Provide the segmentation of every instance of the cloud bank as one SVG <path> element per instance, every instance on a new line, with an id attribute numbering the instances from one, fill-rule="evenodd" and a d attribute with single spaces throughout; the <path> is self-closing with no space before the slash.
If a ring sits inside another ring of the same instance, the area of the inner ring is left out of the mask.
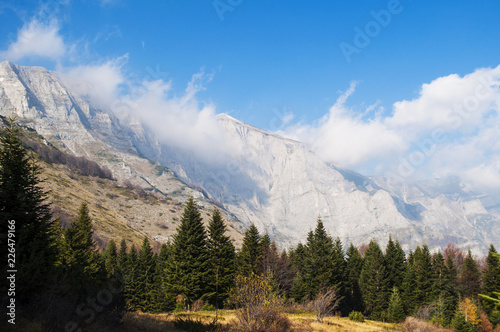
<path id="1" fill-rule="evenodd" d="M 343 167 L 353 168 L 376 175 L 392 175 L 407 180 L 435 177 L 459 176 L 478 190 L 500 190 L 500 66 L 493 68 L 482 68 L 462 77 L 454 74 L 438 78 L 429 83 L 423 84 L 417 97 L 411 100 L 398 101 L 393 104 L 391 115 L 383 117 L 377 114 L 367 119 L 365 115 L 371 110 L 362 115 L 346 105 L 347 98 L 355 91 L 355 84 L 342 94 L 324 117 L 309 125 L 297 124 L 286 127 L 280 134 L 309 144 L 315 152 L 325 160 Z"/>

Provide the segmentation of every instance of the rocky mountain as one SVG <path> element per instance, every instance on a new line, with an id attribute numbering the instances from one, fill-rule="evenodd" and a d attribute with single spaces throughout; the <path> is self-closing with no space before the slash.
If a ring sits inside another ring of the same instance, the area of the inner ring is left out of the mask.
<path id="1" fill-rule="evenodd" d="M 500 217 L 497 200 L 465 190 L 458 180 L 435 180 L 417 185 L 389 183 L 385 178 L 372 178 L 325 163 L 305 145 L 250 126 L 224 114 L 218 115 L 218 123 L 228 139 L 237 147 L 216 161 L 199 158 L 191 152 L 160 142 L 149 128 L 133 117 L 118 120 L 112 113 L 95 108 L 83 98 L 75 95 L 57 74 L 38 67 L 22 67 L 4 61 L 0 66 L 0 115 L 15 114 L 57 147 L 88 158 L 110 168 L 116 178 L 123 180 L 130 179 L 135 183 L 163 192 L 171 191 L 176 176 L 192 186 L 191 192 L 201 199 L 205 197 L 217 202 L 234 216 L 231 221 L 239 230 L 254 222 L 261 232 L 267 232 L 285 247 L 305 240 L 308 231 L 314 228 L 318 217 L 322 218 L 327 229 L 334 237 L 339 236 L 345 245 L 352 241 L 356 244 L 367 243 L 372 237 L 385 245 L 390 234 L 401 241 L 407 249 L 426 242 L 432 249 L 440 248 L 451 242 L 483 252 L 490 243 L 500 243 Z M 153 167 L 168 167 L 168 172 L 150 172 Z"/>

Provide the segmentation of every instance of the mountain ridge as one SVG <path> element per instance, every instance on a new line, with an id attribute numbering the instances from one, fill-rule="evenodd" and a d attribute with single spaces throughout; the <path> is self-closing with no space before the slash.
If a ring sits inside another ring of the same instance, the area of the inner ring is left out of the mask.
<path id="1" fill-rule="evenodd" d="M 83 155 L 111 169 L 113 175 L 122 180 L 131 179 L 137 183 L 145 181 L 161 190 L 167 183 L 159 176 L 147 175 L 141 180 L 138 163 L 146 158 L 169 168 L 184 181 L 202 189 L 197 195 L 207 195 L 231 213 L 247 228 L 253 222 L 262 233 L 267 231 L 283 248 L 305 240 L 308 231 L 314 228 L 317 216 L 321 216 L 330 235 L 340 238 L 346 246 L 350 241 L 356 244 L 367 243 L 373 237 L 383 244 L 390 235 L 399 239 L 407 250 L 425 242 L 433 249 L 443 248 L 448 242 L 455 242 L 463 247 L 470 247 L 476 252 L 485 249 L 489 243 L 500 241 L 499 215 L 486 209 L 477 195 L 445 195 L 436 189 L 434 194 L 418 185 L 388 183 L 386 179 L 378 177 L 372 178 L 325 163 L 304 144 L 246 124 L 226 114 L 216 115 L 226 138 L 238 147 L 215 163 L 197 158 L 193 153 L 160 141 L 143 123 L 132 117 L 125 121 L 118 120 L 113 114 L 94 107 L 82 97 L 74 95 L 57 75 L 40 67 L 34 70 L 8 63 L 10 68 L 17 67 L 21 74 L 13 76 L 4 61 L 0 66 L 0 113 L 4 115 L 15 114 L 43 135 L 53 144 L 69 150 L 76 155 Z M 429 188 L 439 188 L 437 184 L 427 184 Z"/>

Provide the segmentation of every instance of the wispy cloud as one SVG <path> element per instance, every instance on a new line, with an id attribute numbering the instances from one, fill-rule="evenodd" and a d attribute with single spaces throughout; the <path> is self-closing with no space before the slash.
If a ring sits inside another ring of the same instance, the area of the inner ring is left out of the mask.
<path id="1" fill-rule="evenodd" d="M 486 190 L 500 190 L 500 99 L 500 66 L 493 68 L 482 68 L 464 76 L 454 74 L 438 78 L 429 83 L 423 84 L 417 97 L 413 99 L 394 102 L 391 115 L 383 117 L 378 113 L 373 116 L 366 118 L 378 104 L 370 106 L 362 113 L 346 106 L 346 101 L 355 90 L 354 82 L 338 99 L 326 115 L 311 125 L 297 124 L 289 126 L 280 132 L 284 135 L 308 143 L 325 161 L 335 163 L 340 166 L 359 169 L 382 175 L 388 172 L 405 173 L 400 175 L 408 180 L 426 177 L 444 177 L 454 175 L 459 176 L 477 189 Z"/>
<path id="2" fill-rule="evenodd" d="M 12 61 L 17 61 L 21 59 L 34 57 L 43 58 L 54 60 L 58 60 L 65 55 L 67 49 L 62 37 L 59 32 L 60 27 L 57 20 L 52 20 L 47 23 L 41 22 L 34 19 L 18 30 L 17 39 L 8 46 L 7 50 L 0 52 L 0 58 Z"/>

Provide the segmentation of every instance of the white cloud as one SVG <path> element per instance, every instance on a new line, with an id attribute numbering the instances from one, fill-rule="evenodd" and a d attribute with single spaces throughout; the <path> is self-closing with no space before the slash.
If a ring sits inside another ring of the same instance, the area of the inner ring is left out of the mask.
<path id="1" fill-rule="evenodd" d="M 65 67 L 59 66 L 58 71 L 64 80 L 71 88 L 73 92 L 85 98 L 95 106 L 105 109 L 109 107 L 119 96 L 119 88 L 121 84 L 125 84 L 126 79 L 122 69 L 128 58 L 128 54 L 123 56 L 103 63 L 86 65 L 81 65 L 74 67 Z"/>
<path id="2" fill-rule="evenodd" d="M 56 20 L 52 20 L 48 24 L 42 23 L 36 20 L 33 20 L 22 27 L 17 34 L 17 40 L 9 45 L 7 50 L 0 52 L 0 57 L 7 60 L 13 61 L 17 61 L 23 58 L 30 57 L 36 57 L 45 58 L 53 60 L 59 60 L 66 52 L 66 46 L 59 32 L 60 28 Z"/>
<path id="3" fill-rule="evenodd" d="M 347 92 L 341 95 L 325 116 L 311 125 L 295 124 L 284 129 L 281 134 L 308 143 L 325 160 L 343 167 L 348 167 L 383 175 L 390 171 L 408 180 L 430 177 L 460 176 L 476 189 L 483 190 L 500 190 L 500 134 L 500 66 L 493 68 L 482 68 L 462 77 L 455 74 L 438 78 L 427 84 L 423 84 L 418 96 L 414 99 L 394 102 L 392 114 L 384 117 L 377 113 L 366 120 L 365 115 L 370 113 L 377 107 L 377 103 L 368 107 L 364 112 L 359 113 L 346 106 L 346 101 L 356 88 L 352 83 Z"/>
<path id="4" fill-rule="evenodd" d="M 309 144 L 325 161 L 333 162 L 342 167 L 349 167 L 356 166 L 369 161 L 374 158 L 378 158 L 396 152 L 402 152 L 406 147 L 405 143 L 397 133 L 389 129 L 378 116 L 368 121 L 364 121 L 345 105 L 348 98 L 354 91 L 356 84 L 352 83 L 349 89 L 339 97 L 335 104 L 330 108 L 329 113 L 312 125 L 297 125 L 286 127 L 280 134 Z M 369 111 L 373 109 L 373 105 L 369 107 Z"/>

